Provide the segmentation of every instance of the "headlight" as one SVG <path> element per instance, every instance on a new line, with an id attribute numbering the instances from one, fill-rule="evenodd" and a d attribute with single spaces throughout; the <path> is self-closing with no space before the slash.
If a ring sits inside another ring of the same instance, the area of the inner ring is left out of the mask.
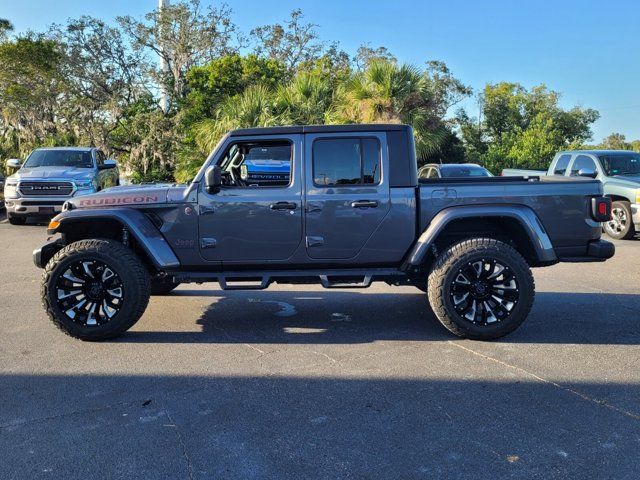
<path id="1" fill-rule="evenodd" d="M 17 188 L 17 182 L 13 181 L 8 181 L 5 183 L 4 190 L 4 196 L 7 198 L 16 198 L 18 197 Z"/>
<path id="2" fill-rule="evenodd" d="M 77 188 L 76 195 L 82 195 L 86 194 L 93 193 L 96 191 L 94 186 L 92 180 L 76 180 L 74 182 Z"/>
<path id="3" fill-rule="evenodd" d="M 76 180 L 75 183 L 78 189 L 85 188 L 93 188 L 93 184 L 92 180 Z"/>

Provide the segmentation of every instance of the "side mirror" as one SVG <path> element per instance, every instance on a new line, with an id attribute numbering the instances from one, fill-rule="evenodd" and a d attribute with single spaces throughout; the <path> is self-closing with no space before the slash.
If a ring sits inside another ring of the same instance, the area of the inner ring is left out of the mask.
<path id="1" fill-rule="evenodd" d="M 592 169 L 584 168 L 586 169 L 580 169 L 578 172 L 578 176 L 584 177 L 593 178 L 595 179 L 597 176 L 597 172 Z"/>
<path id="2" fill-rule="evenodd" d="M 222 180 L 221 169 L 218 165 L 214 165 L 207 168 L 205 172 L 205 182 L 206 192 L 209 194 L 217 194 L 220 190 L 222 184 Z"/>
<path id="3" fill-rule="evenodd" d="M 13 168 L 17 169 L 21 167 L 21 160 L 13 158 L 14 159 L 8 159 L 6 163 L 7 168 Z"/>
<path id="4" fill-rule="evenodd" d="M 104 169 L 111 169 L 116 168 L 117 164 L 115 160 L 110 159 L 106 159 L 108 160 L 105 160 L 103 165 L 99 166 L 99 169 L 103 170 Z"/>

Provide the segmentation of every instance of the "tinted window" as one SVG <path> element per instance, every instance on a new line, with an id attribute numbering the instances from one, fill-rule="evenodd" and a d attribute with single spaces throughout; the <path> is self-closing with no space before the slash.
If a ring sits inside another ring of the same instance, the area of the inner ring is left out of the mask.
<path id="1" fill-rule="evenodd" d="M 107 159 L 102 151 L 96 151 L 96 155 L 97 165 L 99 166 L 104 165 L 104 161 Z"/>
<path id="2" fill-rule="evenodd" d="M 566 154 L 560 156 L 557 161 L 553 172 L 556 175 L 565 175 L 566 170 L 569 164 L 571 157 L 571 155 Z"/>
<path id="3" fill-rule="evenodd" d="M 580 170 L 585 169 L 597 172 L 596 166 L 594 161 L 591 157 L 584 155 L 579 155 L 575 160 L 572 166 L 571 171 L 571 176 L 577 176 Z"/>
<path id="4" fill-rule="evenodd" d="M 86 168 L 93 168 L 92 156 L 90 151 L 66 150 L 35 150 L 29 156 L 24 165 L 25 168 L 48 167 Z"/>
<path id="5" fill-rule="evenodd" d="M 438 171 L 436 168 L 430 168 L 428 173 L 427 178 L 439 178 Z"/>
<path id="6" fill-rule="evenodd" d="M 600 155 L 599 157 L 605 171 L 608 176 L 623 175 L 640 175 L 640 154 L 613 154 L 609 155 Z"/>
<path id="7" fill-rule="evenodd" d="M 316 140 L 313 145 L 313 164 L 314 184 L 321 186 L 377 184 L 380 180 L 380 165 L 379 144 L 376 139 L 365 138 L 361 139 L 355 138 L 345 138 L 343 139 L 324 139 Z"/>

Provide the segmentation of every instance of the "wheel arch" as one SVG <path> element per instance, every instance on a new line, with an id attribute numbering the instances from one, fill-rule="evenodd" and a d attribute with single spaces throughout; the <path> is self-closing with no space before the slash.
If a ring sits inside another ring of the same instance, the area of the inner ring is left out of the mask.
<path id="1" fill-rule="evenodd" d="M 617 201 L 633 203 L 633 201 L 629 198 L 622 195 L 614 194 L 606 194 L 605 196 L 610 198 L 612 202 Z"/>
<path id="2" fill-rule="evenodd" d="M 54 228 L 48 230 L 49 234 L 62 234 L 65 245 L 78 240 L 92 238 L 108 238 L 122 241 L 125 230 L 133 242 L 136 252 L 151 269 L 162 270 L 180 267 L 179 260 L 163 236 L 150 219 L 137 209 L 119 209 L 81 210 L 67 210 L 53 219 L 59 224 Z M 46 264 L 46 259 L 41 260 Z"/>
<path id="3" fill-rule="evenodd" d="M 427 263 L 434 258 L 434 250 L 439 251 L 460 240 L 472 237 L 485 237 L 498 239 L 510 244 L 524 257 L 531 266 L 550 264 L 556 262 L 557 258 L 551 242 L 542 224 L 533 210 L 528 207 L 520 205 L 470 206 L 450 207 L 439 212 L 420 236 L 406 258 L 402 269 L 409 271 Z"/>

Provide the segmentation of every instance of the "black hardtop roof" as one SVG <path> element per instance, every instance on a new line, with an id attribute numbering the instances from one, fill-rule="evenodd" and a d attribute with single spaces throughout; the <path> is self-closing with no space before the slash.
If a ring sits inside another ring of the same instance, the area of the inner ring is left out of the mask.
<path id="1" fill-rule="evenodd" d="M 321 125 L 289 126 L 263 127 L 232 130 L 228 136 L 268 135 L 287 134 L 320 133 L 337 133 L 383 131 L 397 131 L 408 130 L 410 126 L 402 124 L 350 124 L 346 125 Z"/>

